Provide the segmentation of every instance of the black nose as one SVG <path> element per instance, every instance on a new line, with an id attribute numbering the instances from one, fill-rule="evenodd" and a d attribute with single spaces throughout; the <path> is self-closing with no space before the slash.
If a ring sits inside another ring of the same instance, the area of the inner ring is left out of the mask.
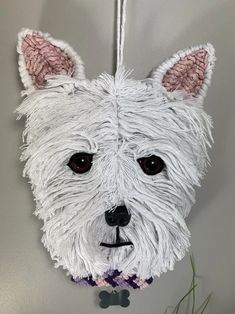
<path id="1" fill-rule="evenodd" d="M 105 219 L 108 225 L 111 226 L 118 226 L 122 227 L 126 226 L 130 222 L 131 216 L 132 215 L 128 213 L 126 206 L 117 206 L 115 210 L 113 211 L 106 211 L 105 214 Z"/>

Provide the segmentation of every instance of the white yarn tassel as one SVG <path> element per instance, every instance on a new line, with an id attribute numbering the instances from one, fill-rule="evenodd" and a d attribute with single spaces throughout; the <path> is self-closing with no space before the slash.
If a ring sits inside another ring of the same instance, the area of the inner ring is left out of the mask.
<path id="1" fill-rule="evenodd" d="M 125 33 L 126 13 L 126 1 L 128 0 L 118 0 L 117 5 L 117 52 L 116 71 L 123 63 L 123 54 L 125 37 Z"/>

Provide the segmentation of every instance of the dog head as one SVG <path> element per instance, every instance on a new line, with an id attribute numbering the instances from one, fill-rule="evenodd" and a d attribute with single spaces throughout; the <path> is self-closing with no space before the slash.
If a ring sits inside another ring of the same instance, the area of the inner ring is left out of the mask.
<path id="1" fill-rule="evenodd" d="M 24 172 L 29 178 L 36 201 L 36 215 L 44 221 L 42 241 L 54 260 L 74 277 L 82 278 L 88 276 L 96 278 L 111 270 L 117 270 L 127 274 L 135 274 L 142 279 L 154 276 L 173 268 L 175 261 L 181 259 L 189 246 L 190 235 L 184 219 L 188 214 L 194 201 L 194 186 L 198 186 L 205 172 L 208 161 L 207 148 L 211 141 L 211 119 L 203 110 L 203 99 L 209 84 L 215 59 L 213 47 L 209 44 L 180 51 L 153 71 L 148 78 L 140 81 L 130 78 L 130 72 L 120 67 L 114 76 L 104 74 L 93 80 L 86 80 L 82 60 L 68 44 L 36 31 L 24 30 L 19 35 L 18 49 L 19 57 L 19 70 L 25 89 L 25 98 L 18 110 L 19 116 L 26 115 L 26 124 L 24 134 L 26 144 L 21 158 L 26 162 Z"/>

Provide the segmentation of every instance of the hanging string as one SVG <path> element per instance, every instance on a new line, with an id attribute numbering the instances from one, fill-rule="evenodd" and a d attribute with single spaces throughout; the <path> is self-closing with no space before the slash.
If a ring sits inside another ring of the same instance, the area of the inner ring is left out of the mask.
<path id="1" fill-rule="evenodd" d="M 125 33 L 126 13 L 126 4 L 127 0 L 117 0 L 117 54 L 116 67 L 116 71 L 123 63 L 123 53 L 124 49 Z"/>

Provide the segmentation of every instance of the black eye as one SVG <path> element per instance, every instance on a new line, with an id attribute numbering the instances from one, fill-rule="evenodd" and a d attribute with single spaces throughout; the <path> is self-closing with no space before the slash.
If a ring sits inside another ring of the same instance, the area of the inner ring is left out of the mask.
<path id="1" fill-rule="evenodd" d="M 82 152 L 80 153 L 73 154 L 68 163 L 68 165 L 70 168 L 70 169 L 76 173 L 82 174 L 90 170 L 90 169 L 92 165 L 93 156 L 94 155 Z"/>
<path id="2" fill-rule="evenodd" d="M 152 155 L 148 157 L 144 157 L 140 158 L 137 160 L 141 167 L 144 173 L 145 173 L 148 175 L 156 175 L 156 174 L 161 172 L 165 166 L 165 164 L 163 160 L 159 157 L 154 155 Z"/>

